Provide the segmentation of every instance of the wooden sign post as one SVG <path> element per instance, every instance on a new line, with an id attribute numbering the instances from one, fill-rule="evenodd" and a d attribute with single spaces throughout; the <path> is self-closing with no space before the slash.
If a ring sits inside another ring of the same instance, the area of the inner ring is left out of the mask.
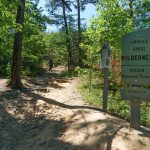
<path id="1" fill-rule="evenodd" d="M 101 52 L 101 64 L 100 62 L 101 68 L 103 68 L 104 79 L 103 94 L 103 110 L 107 112 L 107 103 L 108 99 L 107 101 L 108 97 L 108 82 L 109 72 L 111 57 L 110 58 L 111 51 L 108 44 L 104 44 L 102 47 Z"/>
<path id="2" fill-rule="evenodd" d="M 122 81 L 125 85 L 126 86 L 121 89 L 121 95 L 122 99 L 131 100 L 131 111 L 130 122 L 130 126 L 135 129 L 139 129 L 140 127 L 140 101 L 142 100 L 146 101 L 150 101 L 150 90 L 147 88 L 150 84 L 150 33 L 150 28 L 146 29 L 126 34 L 123 38 L 122 43 L 122 52 L 121 61 L 122 59 L 121 66 L 121 73 Z"/>
<path id="3" fill-rule="evenodd" d="M 108 81 L 109 73 L 109 69 L 107 68 L 103 68 L 104 80 L 103 93 L 103 110 L 107 112 L 107 108 L 108 98 Z"/>

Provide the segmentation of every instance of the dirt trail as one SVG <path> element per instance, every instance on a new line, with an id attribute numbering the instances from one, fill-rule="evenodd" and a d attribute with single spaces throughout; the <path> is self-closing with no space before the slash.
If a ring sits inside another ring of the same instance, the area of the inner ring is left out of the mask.
<path id="1" fill-rule="evenodd" d="M 6 80 L 0 80 L 1 85 L 0 94 L 0 150 L 142 150 L 150 150 L 150 135 L 129 128 L 129 124 L 122 120 L 104 113 L 99 110 L 101 109 L 94 108 L 83 102 L 82 98 L 76 88 L 76 87 L 79 82 L 79 78 L 61 78 L 58 74 L 62 71 L 62 67 L 58 67 L 53 70 L 53 74 L 45 73 L 38 78 L 34 79 L 24 79 L 24 83 L 26 87 L 19 91 L 12 91 L 6 88 L 5 85 Z"/>

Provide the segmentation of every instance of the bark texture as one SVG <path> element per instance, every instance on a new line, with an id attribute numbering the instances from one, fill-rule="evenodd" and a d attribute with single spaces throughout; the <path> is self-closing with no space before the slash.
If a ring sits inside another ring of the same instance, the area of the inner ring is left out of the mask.
<path id="1" fill-rule="evenodd" d="M 22 86 L 21 79 L 21 59 L 22 47 L 23 33 L 22 31 L 18 31 L 15 35 L 14 40 L 13 53 L 12 64 L 11 81 L 11 87 L 13 88 L 17 88 L 17 89 L 21 87 Z M 16 19 L 16 23 L 21 25 L 23 28 L 24 18 L 24 14 L 25 4 L 25 0 L 20 0 L 20 2 L 18 6 Z"/>

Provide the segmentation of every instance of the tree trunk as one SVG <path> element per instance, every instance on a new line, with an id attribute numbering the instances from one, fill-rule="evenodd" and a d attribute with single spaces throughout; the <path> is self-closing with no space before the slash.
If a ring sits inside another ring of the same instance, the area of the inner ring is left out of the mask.
<path id="1" fill-rule="evenodd" d="M 20 88 L 22 86 L 21 77 L 21 61 L 22 45 L 23 33 L 22 31 L 18 31 L 15 35 L 14 40 L 13 53 L 12 64 L 11 81 L 11 87 L 14 88 Z M 18 6 L 16 19 L 16 23 L 21 25 L 23 28 L 24 18 L 24 14 L 25 4 L 25 0 L 20 0 L 20 2 Z"/>
<path id="2" fill-rule="evenodd" d="M 81 8 L 80 1 L 81 0 L 77 0 L 77 4 L 78 16 L 78 47 L 79 61 L 79 65 L 81 68 L 82 64 L 82 49 L 80 48 L 81 36 L 81 21 L 80 8 L 81 10 L 80 6 Z"/>
<path id="3" fill-rule="evenodd" d="M 69 36 L 68 25 L 66 16 L 65 5 L 63 0 L 62 1 L 63 14 L 65 26 L 66 41 L 66 45 L 68 53 L 68 70 L 69 72 L 72 68 L 71 69 L 72 62 L 72 58 L 71 49 Z"/>

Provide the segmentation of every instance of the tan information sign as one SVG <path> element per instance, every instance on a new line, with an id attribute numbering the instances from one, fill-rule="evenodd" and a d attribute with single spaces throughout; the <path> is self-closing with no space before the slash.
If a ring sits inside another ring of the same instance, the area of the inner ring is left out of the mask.
<path id="1" fill-rule="evenodd" d="M 122 53 L 121 57 L 122 63 L 121 69 L 122 68 L 121 74 L 122 78 L 122 81 L 129 84 L 140 85 L 150 85 L 150 28 L 146 29 L 130 33 L 125 36 L 124 37 L 122 41 Z"/>

